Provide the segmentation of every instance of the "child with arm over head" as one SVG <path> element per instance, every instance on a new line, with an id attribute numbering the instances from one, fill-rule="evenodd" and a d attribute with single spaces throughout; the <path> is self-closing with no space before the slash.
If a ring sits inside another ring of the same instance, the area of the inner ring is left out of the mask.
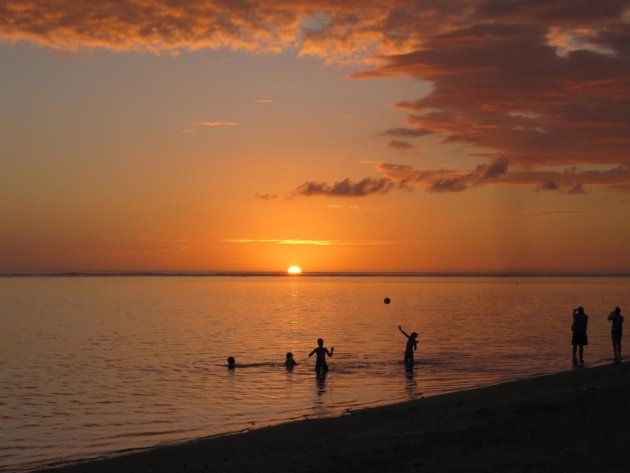
<path id="1" fill-rule="evenodd" d="M 407 334 L 402 328 L 402 326 L 398 326 L 400 331 L 407 339 L 406 347 L 404 357 L 404 364 L 407 366 L 413 366 L 414 362 L 414 351 L 417 350 L 418 341 L 417 339 L 418 335 L 416 332 L 412 332 L 411 335 Z"/>

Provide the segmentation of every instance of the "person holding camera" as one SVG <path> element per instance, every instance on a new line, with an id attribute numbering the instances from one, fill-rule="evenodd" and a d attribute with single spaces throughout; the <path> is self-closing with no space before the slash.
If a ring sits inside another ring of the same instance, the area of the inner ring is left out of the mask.
<path id="1" fill-rule="evenodd" d="M 615 307 L 615 309 L 610 313 L 607 320 L 612 322 L 611 331 L 611 335 L 613 347 L 614 355 L 614 363 L 621 363 L 621 347 L 622 329 L 624 318 L 621 312 L 620 307 Z"/>
<path id="2" fill-rule="evenodd" d="M 584 312 L 584 308 L 581 306 L 573 310 L 573 323 L 571 329 L 573 333 L 572 337 L 573 353 L 573 363 L 578 364 L 577 354 L 579 349 L 579 364 L 584 365 L 583 355 L 584 351 L 584 346 L 588 344 L 587 330 L 588 320 L 588 315 Z"/>

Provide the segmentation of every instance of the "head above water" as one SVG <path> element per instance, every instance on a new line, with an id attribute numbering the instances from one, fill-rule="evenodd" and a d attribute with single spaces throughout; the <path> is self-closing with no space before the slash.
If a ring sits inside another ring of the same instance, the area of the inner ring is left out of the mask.
<path id="1" fill-rule="evenodd" d="M 235 358 L 231 356 L 227 358 L 227 362 L 229 367 L 234 367 L 235 365 Z"/>
<path id="2" fill-rule="evenodd" d="M 617 308 L 616 306 L 613 312 L 616 314 L 619 314 L 621 311 L 620 307 L 617 306 Z"/>
<path id="3" fill-rule="evenodd" d="M 317 342 L 319 347 L 323 346 L 324 342 L 325 341 L 321 338 L 318 338 Z"/>

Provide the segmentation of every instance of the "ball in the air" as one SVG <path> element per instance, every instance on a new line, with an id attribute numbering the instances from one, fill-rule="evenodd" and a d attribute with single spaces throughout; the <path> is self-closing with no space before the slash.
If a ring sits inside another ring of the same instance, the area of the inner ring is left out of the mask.
<path id="1" fill-rule="evenodd" d="M 390 304 L 391 300 L 389 297 L 387 297 L 384 299 L 384 303 L 386 304 Z"/>

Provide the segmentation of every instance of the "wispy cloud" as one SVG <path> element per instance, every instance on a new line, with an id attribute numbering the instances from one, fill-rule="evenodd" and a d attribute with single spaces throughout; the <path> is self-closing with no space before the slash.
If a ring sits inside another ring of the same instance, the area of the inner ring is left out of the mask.
<path id="1" fill-rule="evenodd" d="M 190 124 L 196 127 L 210 127 L 231 126 L 236 126 L 240 124 L 238 122 L 226 121 L 200 121 L 196 122 L 193 122 Z"/>
<path id="2" fill-rule="evenodd" d="M 457 192 L 482 185 L 495 180 L 507 173 L 508 165 L 508 160 L 502 156 L 488 163 L 477 165 L 471 172 L 462 172 L 451 170 L 439 170 L 419 171 L 410 166 L 383 163 L 375 166 L 386 177 L 374 178 L 366 178 L 356 181 L 348 179 L 330 184 L 323 182 L 307 182 L 296 188 L 290 195 L 295 196 L 315 196 L 320 195 L 329 196 L 362 197 L 374 194 L 383 194 L 395 189 L 413 189 L 417 187 L 425 187 L 434 192 Z"/>
<path id="3" fill-rule="evenodd" d="M 576 195 L 585 193 L 585 185 L 598 186 L 609 189 L 619 189 L 620 185 L 626 182 L 630 182 L 630 168 L 621 166 L 607 169 L 589 170 L 580 170 L 574 167 L 569 167 L 558 170 L 541 170 L 517 168 L 513 169 L 510 161 L 505 157 L 498 157 L 476 166 L 473 170 L 466 172 L 444 169 L 419 170 L 411 166 L 387 163 L 377 164 L 377 169 L 383 174 L 397 183 L 395 187 L 404 188 L 424 187 L 428 190 L 438 192 L 459 191 L 488 184 L 522 186 L 528 186 L 536 190 L 555 191 Z"/>
<path id="4" fill-rule="evenodd" d="M 183 133 L 194 133 L 198 132 L 202 128 L 208 128 L 221 127 L 228 126 L 226 127 L 237 126 L 241 123 L 230 121 L 196 121 L 189 123 L 189 127 L 182 129 L 178 132 Z"/>
<path id="5" fill-rule="evenodd" d="M 418 169 L 412 166 L 392 163 L 371 163 L 383 177 L 377 178 L 367 178 L 356 181 L 348 179 L 330 184 L 325 182 L 306 182 L 289 193 L 290 197 L 303 196 L 330 196 L 363 197 L 374 194 L 381 194 L 395 190 L 408 190 L 422 189 L 437 193 L 460 192 L 470 189 L 488 185 L 526 186 L 539 191 L 552 191 L 572 195 L 581 195 L 587 192 L 587 186 L 597 186 L 617 192 L 630 192 L 630 168 L 621 166 L 607 169 L 583 170 L 573 167 L 556 170 L 537 170 L 518 168 L 512 169 L 510 161 L 506 157 L 502 156 L 491 159 L 484 163 L 476 165 L 472 170 L 466 171 L 450 169 Z"/>
<path id="6" fill-rule="evenodd" d="M 425 136 L 432 133 L 429 129 L 413 128 L 393 128 L 395 129 L 390 129 L 384 132 L 385 135 L 396 137 L 412 138 Z"/>
<path id="7" fill-rule="evenodd" d="M 404 151 L 409 150 L 414 148 L 416 147 L 407 141 L 401 140 L 391 140 L 389 143 L 389 147 L 399 150 Z"/>
<path id="8" fill-rule="evenodd" d="M 368 177 L 358 181 L 354 181 L 348 178 L 331 184 L 324 182 L 307 181 L 295 189 L 290 196 L 317 196 L 319 195 L 335 197 L 362 197 L 374 194 L 385 194 L 394 188 L 394 182 L 388 178 L 374 178 Z"/>
<path id="9" fill-rule="evenodd" d="M 266 200 L 274 200 L 278 198 L 278 195 L 276 194 L 270 194 L 258 193 L 254 195 L 257 199 Z"/>

